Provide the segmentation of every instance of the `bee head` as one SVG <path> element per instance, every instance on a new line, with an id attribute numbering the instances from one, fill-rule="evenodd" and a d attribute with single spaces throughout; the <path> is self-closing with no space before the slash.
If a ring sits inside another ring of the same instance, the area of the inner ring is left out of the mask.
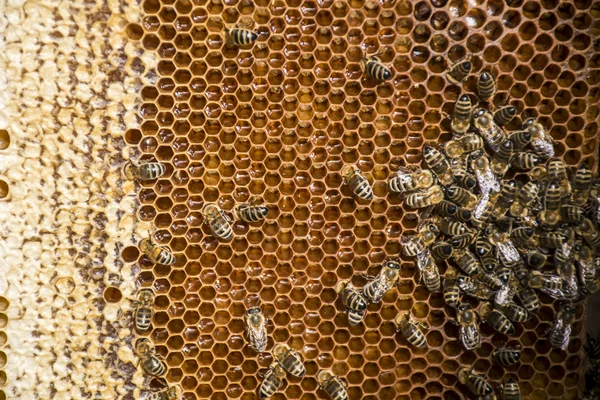
<path id="1" fill-rule="evenodd" d="M 261 309 L 258 307 L 255 307 L 248 309 L 247 312 L 248 315 L 258 314 L 261 313 Z"/>

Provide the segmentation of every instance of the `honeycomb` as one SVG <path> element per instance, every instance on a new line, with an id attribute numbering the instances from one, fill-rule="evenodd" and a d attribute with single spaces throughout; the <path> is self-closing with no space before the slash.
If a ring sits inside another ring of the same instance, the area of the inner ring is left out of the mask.
<path id="1" fill-rule="evenodd" d="M 450 140 L 449 118 L 461 92 L 475 93 L 476 77 L 483 69 L 494 73 L 499 87 L 492 105 L 514 104 L 518 115 L 506 128 L 514 132 L 526 117 L 536 117 L 556 140 L 556 154 L 573 168 L 585 160 L 597 165 L 600 65 L 599 42 L 591 40 L 600 32 L 600 2 L 544 0 L 321 1 L 283 0 L 234 1 L 142 0 L 142 22 L 127 25 L 128 38 L 158 56 L 154 84 L 140 88 L 140 126 L 125 133 L 125 142 L 139 152 L 141 160 L 165 162 L 168 174 L 155 182 L 140 182 L 138 219 L 155 227 L 154 238 L 160 244 L 169 246 L 179 258 L 174 266 L 154 265 L 132 245 L 121 250 L 125 265 L 139 264 L 138 287 L 152 287 L 156 294 L 153 328 L 149 336 L 168 365 L 167 382 L 182 387 L 183 398 L 254 399 L 264 370 L 271 364 L 273 343 L 285 343 L 302 354 L 308 373 L 303 379 L 290 377 L 273 399 L 296 398 L 309 399 L 326 398 L 314 379 L 319 369 L 329 369 L 348 383 L 349 397 L 355 399 L 464 399 L 468 391 L 455 377 L 460 366 L 472 366 L 497 386 L 507 375 L 518 378 L 523 396 L 530 399 L 581 399 L 585 328 L 585 304 L 578 305 L 572 340 L 567 351 L 554 350 L 544 338 L 558 308 L 551 298 L 541 294 L 542 306 L 536 317 L 518 326 L 516 335 L 509 338 L 482 324 L 483 344 L 477 351 L 463 352 L 451 311 L 445 307 L 441 293 L 431 294 L 417 280 L 417 271 L 410 259 L 403 259 L 399 289 L 388 293 L 380 304 L 372 304 L 362 324 L 350 328 L 333 286 L 341 279 L 351 279 L 358 288 L 366 282 L 359 274 L 375 275 L 385 257 L 399 257 L 401 232 L 417 227 L 418 214 L 403 207 L 401 199 L 387 192 L 386 181 L 399 167 L 420 164 L 422 146 Z M 199 211 L 209 201 L 228 211 L 256 195 L 272 208 L 264 222 L 256 224 L 233 223 L 234 239 L 223 243 L 212 236 Z M 268 318 L 269 343 L 266 352 L 257 355 L 245 344 L 243 318 L 246 308 L 259 302 Z M 429 324 L 427 350 L 410 347 L 392 323 L 398 312 L 408 311 Z M 354 164 L 372 181 L 375 197 L 371 203 L 355 200 L 340 175 L 343 166 Z M 362 74 L 359 64 L 364 54 L 381 53 L 381 61 L 392 68 L 394 79 L 380 84 Z M 227 46 L 222 30 L 237 24 L 252 26 L 260 36 L 253 48 Z M 491 350 L 508 342 L 523 346 L 521 363 L 504 369 L 490 361 Z M 450 65 L 469 55 L 475 70 L 461 86 L 449 84 L 443 75 Z"/>

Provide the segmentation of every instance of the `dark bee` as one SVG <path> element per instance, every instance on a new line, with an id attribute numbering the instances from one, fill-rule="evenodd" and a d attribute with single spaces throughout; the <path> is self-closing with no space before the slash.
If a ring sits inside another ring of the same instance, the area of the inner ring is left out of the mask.
<path id="1" fill-rule="evenodd" d="M 531 313 L 535 313 L 540 307 L 540 302 L 539 298 L 533 289 L 529 288 L 522 288 L 517 291 L 517 296 L 523 305 L 526 310 Z"/>
<path id="2" fill-rule="evenodd" d="M 176 400 L 180 398 L 180 391 L 178 386 L 174 386 L 162 391 L 149 393 L 146 398 L 146 400 Z"/>
<path id="3" fill-rule="evenodd" d="M 492 114 L 482 109 L 477 111 L 473 120 L 473 125 L 481 136 L 482 136 L 493 151 L 498 151 L 500 144 L 506 140 L 506 135 L 501 128 L 497 126 L 493 120 Z"/>
<path id="4" fill-rule="evenodd" d="M 531 139 L 531 134 L 527 131 L 518 131 L 509 135 L 508 139 L 512 141 L 513 143 L 514 150 L 521 150 L 530 143 Z"/>
<path id="5" fill-rule="evenodd" d="M 354 326 L 361 322 L 366 312 L 367 304 L 367 300 L 358 289 L 357 289 L 348 281 L 340 281 L 336 286 L 336 292 L 342 295 L 342 303 L 345 305 L 348 312 L 349 325 Z M 354 311 L 351 314 L 350 311 Z"/>
<path id="6" fill-rule="evenodd" d="M 379 81 L 384 81 L 388 80 L 392 78 L 392 71 L 387 67 L 383 64 L 379 58 L 380 53 L 369 57 L 364 57 L 361 61 L 361 68 L 372 78 Z"/>
<path id="7" fill-rule="evenodd" d="M 372 188 L 367 179 L 357 168 L 351 167 L 346 167 L 342 173 L 344 178 L 345 183 L 349 186 L 350 190 L 359 198 L 365 200 L 373 200 L 373 192 Z"/>
<path id="8" fill-rule="evenodd" d="M 403 254 L 410 257 L 415 257 L 422 253 L 426 250 L 426 246 L 418 235 L 403 235 L 401 241 Z"/>
<path id="9" fill-rule="evenodd" d="M 463 223 L 471 221 L 473 213 L 472 211 L 465 208 L 462 208 L 460 206 L 455 217 L 459 222 L 463 222 Z"/>
<path id="10" fill-rule="evenodd" d="M 449 200 L 469 210 L 474 209 L 478 199 L 475 195 L 465 189 L 458 186 L 451 186 L 446 189 L 446 194 Z"/>
<path id="11" fill-rule="evenodd" d="M 581 223 L 584 217 L 584 212 L 583 208 L 577 206 L 571 205 L 563 205 L 560 210 L 561 220 L 563 222 L 571 223 L 573 224 L 577 224 Z"/>
<path id="12" fill-rule="evenodd" d="M 491 243 L 496 246 L 500 260 L 502 264 L 508 267 L 513 267 L 521 261 L 520 255 L 517 249 L 512 241 L 506 233 L 501 233 L 494 229 L 491 231 L 490 238 Z"/>
<path id="13" fill-rule="evenodd" d="M 471 101 L 469 96 L 463 93 L 456 102 L 453 117 L 451 123 L 452 131 L 456 134 L 464 134 L 468 129 L 470 124 L 472 108 Z"/>
<path id="14" fill-rule="evenodd" d="M 329 371 L 322 370 L 317 373 L 316 379 L 318 383 L 320 389 L 324 390 L 333 400 L 348 400 L 348 395 L 345 383 Z"/>
<path id="15" fill-rule="evenodd" d="M 225 28 L 225 32 L 227 40 L 230 44 L 241 46 L 252 44 L 258 39 L 258 34 L 254 31 L 247 29 L 236 27 L 232 28 L 234 29 Z"/>
<path id="16" fill-rule="evenodd" d="M 538 238 L 540 244 L 547 248 L 557 248 L 563 245 L 566 239 L 564 236 L 557 232 L 545 232 L 540 234 Z"/>
<path id="17" fill-rule="evenodd" d="M 512 230 L 510 233 L 510 237 L 511 239 L 515 239 L 519 241 L 527 241 L 531 240 L 534 236 L 534 229 L 528 226 L 522 226 Z"/>
<path id="18" fill-rule="evenodd" d="M 505 125 L 511 122 L 515 116 L 517 111 L 516 107 L 512 106 L 506 106 L 497 110 L 493 115 L 494 120 L 499 126 Z"/>
<path id="19" fill-rule="evenodd" d="M 555 153 L 552 139 L 547 133 L 542 125 L 533 118 L 529 118 L 524 121 L 523 125 L 523 129 L 527 129 L 527 130 L 531 135 L 531 140 L 530 142 L 536 154 L 544 159 L 548 159 L 554 157 Z"/>
<path id="20" fill-rule="evenodd" d="M 458 266 L 466 275 L 470 276 L 476 274 L 480 266 L 479 262 L 475 256 L 467 250 L 455 250 L 452 257 Z"/>
<path id="21" fill-rule="evenodd" d="M 256 201 L 255 197 L 251 202 L 241 204 L 235 208 L 235 214 L 238 219 L 242 221 L 250 223 L 257 222 L 265 218 L 269 211 L 269 207 L 265 206 L 255 206 L 252 204 Z"/>
<path id="22" fill-rule="evenodd" d="M 478 326 L 478 318 L 476 312 L 467 304 L 462 304 L 458 306 L 457 314 L 457 318 L 459 325 L 459 337 L 464 347 L 467 351 L 479 348 L 481 344 L 481 338 Z"/>
<path id="23" fill-rule="evenodd" d="M 517 182 L 512 179 L 505 182 L 501 189 L 499 194 L 495 198 L 493 207 L 491 213 L 497 220 L 503 217 L 513 203 L 515 199 L 518 188 Z"/>
<path id="24" fill-rule="evenodd" d="M 266 374 L 264 379 L 260 387 L 259 392 L 259 398 L 264 399 L 268 398 L 275 394 L 283 384 L 283 380 L 285 377 L 285 371 L 279 363 L 274 362 L 270 367 Z"/>
<path id="25" fill-rule="evenodd" d="M 211 232 L 217 237 L 224 240 L 230 240 L 233 236 L 233 231 L 231 226 L 229 222 L 231 221 L 229 217 L 215 204 L 209 203 L 203 207 L 201 212 L 205 219 L 205 223 L 209 225 Z"/>
<path id="26" fill-rule="evenodd" d="M 440 259 L 448 259 L 452 256 L 453 252 L 453 248 L 452 245 L 446 242 L 437 242 L 432 245 L 431 249 L 431 253 L 435 258 Z"/>
<path id="27" fill-rule="evenodd" d="M 379 274 L 375 277 L 369 277 L 370 281 L 362 289 L 363 296 L 369 301 L 373 303 L 379 303 L 382 299 L 386 292 L 390 290 L 398 280 L 400 275 L 400 264 L 391 260 L 385 261 L 385 263 Z"/>
<path id="28" fill-rule="evenodd" d="M 494 303 L 498 308 L 502 308 L 507 306 L 513 299 L 516 293 L 518 285 L 518 279 L 511 272 L 508 276 L 508 280 L 506 277 L 502 279 L 503 284 L 497 291 L 494 299 Z"/>
<path id="29" fill-rule="evenodd" d="M 471 164 L 472 168 L 474 172 L 480 189 L 482 193 L 496 192 L 500 192 L 500 183 L 495 175 L 491 169 L 490 164 L 488 158 L 484 156 L 481 156 L 474 159 Z"/>
<path id="30" fill-rule="evenodd" d="M 473 243 L 475 239 L 475 234 L 472 232 L 469 232 L 453 237 L 449 240 L 453 248 L 459 250 L 465 249 Z"/>
<path id="31" fill-rule="evenodd" d="M 150 289 L 142 289 L 138 292 L 137 299 L 134 303 L 136 305 L 136 309 L 134 313 L 135 329 L 140 333 L 144 333 L 149 331 L 151 327 L 151 323 L 154 312 L 153 306 L 155 297 L 153 291 Z"/>
<path id="32" fill-rule="evenodd" d="M 550 330 L 549 336 L 550 342 L 553 348 L 565 350 L 570 342 L 571 332 L 576 313 L 575 307 L 569 304 L 565 304 L 558 312 L 553 323 L 553 325 Z"/>
<path id="33" fill-rule="evenodd" d="M 482 149 L 484 145 L 483 139 L 479 136 L 475 134 L 467 134 L 457 139 L 449 141 L 445 146 L 446 154 L 451 158 L 456 158 L 468 153 L 470 153 Z"/>
<path id="34" fill-rule="evenodd" d="M 427 325 L 418 322 L 413 319 L 409 312 L 397 316 L 395 322 L 398 328 L 398 329 L 409 343 L 419 348 L 427 348 L 427 342 L 425 337 L 419 327 L 427 329 Z"/>
<path id="35" fill-rule="evenodd" d="M 429 251 L 421 254 L 417 257 L 417 266 L 421 274 L 423 282 L 428 289 L 432 292 L 439 292 L 441 289 L 441 281 L 439 271 L 434 259 Z"/>
<path id="36" fill-rule="evenodd" d="M 458 379 L 461 383 L 466 385 L 473 394 L 481 396 L 492 394 L 493 388 L 482 375 L 477 374 L 473 372 L 473 370 L 465 368 L 460 368 L 458 372 Z"/>
<path id="37" fill-rule="evenodd" d="M 468 60 L 464 60 L 458 62 L 451 67 L 447 73 L 446 76 L 449 82 L 453 84 L 460 84 L 470 73 L 472 69 L 472 63 Z"/>
<path id="38" fill-rule="evenodd" d="M 136 352 L 140 358 L 140 362 L 143 370 L 145 374 L 156 377 L 161 377 L 165 375 L 167 371 L 167 368 L 164 362 L 157 358 L 155 354 L 155 348 L 147 338 L 142 338 L 137 341 L 135 346 Z"/>
<path id="39" fill-rule="evenodd" d="M 485 231 L 481 230 L 479 234 L 475 243 L 476 254 L 480 257 L 482 257 L 490 253 L 493 249 L 492 244 L 489 239 L 489 231 Z"/>
<path id="40" fill-rule="evenodd" d="M 487 320 L 494 329 L 501 333 L 509 335 L 513 335 L 515 332 L 514 326 L 510 320 L 499 310 L 493 309 L 491 303 L 483 303 L 479 309 L 479 313 L 481 317 Z"/>
<path id="41" fill-rule="evenodd" d="M 477 181 L 475 177 L 470 173 L 465 172 L 460 174 L 455 175 L 456 180 L 456 184 L 462 188 L 467 189 L 465 190 L 471 191 L 475 189 L 477 185 Z"/>
<path id="42" fill-rule="evenodd" d="M 565 299 L 565 294 L 563 290 L 565 283 L 561 276 L 548 273 L 543 273 L 534 270 L 530 272 L 530 274 L 526 281 L 528 286 L 533 289 L 537 289 L 543 292 L 549 296 L 555 299 Z"/>
<path id="43" fill-rule="evenodd" d="M 580 279 L 583 289 L 591 293 L 595 292 L 597 289 L 597 282 L 596 271 L 597 267 L 594 259 L 592 250 L 587 246 L 580 246 L 575 254 L 575 258 L 577 262 L 579 279 Z"/>
<path id="44" fill-rule="evenodd" d="M 399 193 L 429 188 L 433 185 L 434 179 L 430 170 L 410 170 L 403 168 L 397 172 L 397 175 L 389 180 L 388 185 L 391 192 L 395 193 Z"/>
<path id="45" fill-rule="evenodd" d="M 509 378 L 505 383 L 501 384 L 501 400 L 521 400 L 522 398 L 520 388 L 517 382 L 513 378 Z"/>
<path id="46" fill-rule="evenodd" d="M 472 211 L 471 220 L 470 220 L 473 225 L 478 228 L 482 228 L 490 217 L 495 208 L 495 204 L 491 201 L 492 195 L 491 193 L 483 193 L 479 198 L 478 203 Z M 494 195 L 494 200 L 496 196 Z"/>
<path id="47" fill-rule="evenodd" d="M 446 200 L 443 200 L 435 206 L 436 210 L 436 212 L 440 215 L 444 217 L 451 217 L 455 216 L 457 212 L 459 207 L 455 204 Z"/>
<path id="48" fill-rule="evenodd" d="M 493 270 L 489 269 L 489 267 L 481 267 L 477 273 L 476 278 L 483 283 L 492 289 L 497 290 L 503 287 L 504 283 L 502 279 L 495 274 Z"/>
<path id="49" fill-rule="evenodd" d="M 525 256 L 525 260 L 528 266 L 533 269 L 540 269 L 545 265 L 547 260 L 547 256 L 539 251 L 537 250 L 532 250 L 528 252 L 527 252 Z"/>
<path id="50" fill-rule="evenodd" d="M 514 155 L 512 159 L 511 164 L 516 168 L 523 171 L 527 171 L 532 169 L 541 163 L 543 161 L 536 154 L 528 152 L 519 152 Z"/>
<path id="51" fill-rule="evenodd" d="M 152 162 L 139 165 L 135 165 L 131 162 L 127 162 L 124 167 L 124 173 L 127 178 L 131 180 L 139 180 L 144 181 L 157 179 L 164 175 L 166 168 L 164 164 L 157 162 Z"/>
<path id="52" fill-rule="evenodd" d="M 273 356 L 276 361 L 289 373 L 294 376 L 299 377 L 304 377 L 306 373 L 306 369 L 299 354 L 294 350 L 283 344 L 277 344 L 273 349 Z"/>
<path id="53" fill-rule="evenodd" d="M 448 306 L 454 308 L 458 307 L 460 296 L 459 288 L 456 281 L 457 273 L 455 269 L 449 266 L 444 276 L 443 295 L 445 301 Z"/>
<path id="54" fill-rule="evenodd" d="M 496 91 L 496 83 L 493 77 L 490 73 L 486 72 L 482 72 L 479 77 L 477 83 L 477 90 L 478 96 L 482 101 L 486 101 L 492 98 Z"/>
<path id="55" fill-rule="evenodd" d="M 561 191 L 561 198 L 571 197 L 571 185 L 568 179 L 566 169 L 564 164 L 561 160 L 557 158 L 553 158 L 548 162 L 547 171 L 547 177 L 549 181 L 558 183 L 560 187 Z"/>
<path id="56" fill-rule="evenodd" d="M 266 349 L 268 340 L 267 335 L 266 326 L 267 320 L 259 307 L 255 307 L 247 310 L 247 311 L 243 318 L 250 348 L 257 352 L 262 352 Z"/>
<path id="57" fill-rule="evenodd" d="M 480 259 L 482 266 L 485 270 L 489 272 L 493 271 L 498 272 L 498 269 L 500 268 L 500 264 L 497 255 L 494 253 L 489 253 L 484 256 Z M 497 274 L 500 279 L 504 279 L 499 275 L 501 274 L 497 273 Z"/>
<path id="58" fill-rule="evenodd" d="M 463 275 L 459 275 L 456 280 L 458 286 L 462 292 L 467 295 L 481 300 L 490 300 L 494 297 L 495 291 L 489 287 L 485 284 L 477 279 L 472 278 L 468 276 Z"/>
<path id="59" fill-rule="evenodd" d="M 547 187 L 544 195 L 543 202 L 543 209 L 539 217 L 540 221 L 541 222 L 546 225 L 552 226 L 557 224 L 560 220 L 561 195 L 561 191 L 560 187 L 558 183 L 553 181 Z"/>
<path id="60" fill-rule="evenodd" d="M 587 244 L 593 249 L 600 249 L 600 233 L 591 220 L 585 217 L 580 224 L 576 228 L 577 233 L 583 237 Z"/>
<path id="61" fill-rule="evenodd" d="M 579 167 L 574 175 L 572 184 L 573 192 L 572 200 L 574 204 L 580 205 L 584 205 L 587 201 L 591 190 L 592 182 L 592 172 L 585 160 Z"/>
<path id="62" fill-rule="evenodd" d="M 435 205 L 442 201 L 444 196 L 442 189 L 439 185 L 434 185 L 424 191 L 412 193 L 406 196 L 405 200 L 405 204 L 409 207 L 414 208 L 425 208 L 430 206 Z"/>
<path id="63" fill-rule="evenodd" d="M 497 152 L 493 155 L 491 166 L 491 170 L 495 173 L 500 175 L 504 175 L 508 168 L 514 151 L 514 144 L 512 140 L 508 139 L 503 142 L 499 147 Z"/>
<path id="64" fill-rule="evenodd" d="M 431 169 L 438 178 L 443 185 L 448 185 L 452 183 L 454 178 L 448 159 L 441 152 L 435 148 L 430 146 L 425 146 L 423 150 L 423 157 L 427 166 Z"/>
<path id="65" fill-rule="evenodd" d="M 468 232 L 468 228 L 464 224 L 450 219 L 445 219 L 443 218 L 439 220 L 439 228 L 444 234 L 453 236 L 456 235 L 460 235 Z"/>
<path id="66" fill-rule="evenodd" d="M 514 322 L 525 322 L 531 319 L 531 315 L 528 313 L 526 309 L 518 305 L 513 302 L 511 302 L 502 309 L 507 318 Z"/>
<path id="67" fill-rule="evenodd" d="M 519 362 L 521 357 L 521 351 L 520 346 L 517 345 L 516 347 L 502 346 L 504 347 L 495 348 L 492 353 L 493 359 L 499 364 L 503 366 L 510 366 L 515 364 Z"/>
<path id="68" fill-rule="evenodd" d="M 151 236 L 147 238 L 142 239 L 139 243 L 139 248 L 153 263 L 165 265 L 172 265 L 176 262 L 176 258 L 171 252 L 168 248 L 160 246 L 154 243 Z"/>
<path id="69" fill-rule="evenodd" d="M 531 181 L 523 186 L 517 193 L 516 199 L 510 207 L 510 214 L 515 217 L 519 217 L 522 218 L 526 216 L 528 212 L 528 208 L 538 197 L 539 186 L 535 182 Z"/>
<path id="70" fill-rule="evenodd" d="M 542 181 L 545 181 L 547 177 L 547 169 L 545 165 L 537 165 L 537 166 L 530 170 L 528 174 L 531 180 L 538 182 L 539 184 L 546 183 Z"/>

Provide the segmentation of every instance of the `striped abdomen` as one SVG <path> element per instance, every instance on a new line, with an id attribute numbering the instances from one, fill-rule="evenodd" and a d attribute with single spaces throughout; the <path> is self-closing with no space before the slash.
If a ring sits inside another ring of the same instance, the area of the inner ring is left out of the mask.
<path id="1" fill-rule="evenodd" d="M 214 235 L 222 239 L 226 240 L 230 240 L 233 236 L 233 232 L 232 228 L 225 218 L 220 215 L 216 217 L 209 221 L 209 226 Z"/>
<path id="2" fill-rule="evenodd" d="M 254 43 L 258 37 L 257 33 L 247 29 L 239 28 L 235 28 L 228 31 L 228 35 L 229 34 L 233 43 L 237 45 L 245 45 Z"/>
<path id="3" fill-rule="evenodd" d="M 472 69 L 472 63 L 469 61 L 463 61 L 454 65 L 447 74 L 447 78 L 452 84 L 457 84 L 463 81 L 470 73 Z"/>
<path id="4" fill-rule="evenodd" d="M 151 308 L 145 307 L 138 307 L 135 313 L 134 320 L 135 318 L 135 326 L 139 333 L 144 333 L 150 330 L 151 326 L 152 315 L 153 313 Z"/>
<path id="5" fill-rule="evenodd" d="M 142 361 L 142 368 L 146 374 L 153 376 L 158 376 L 158 377 L 166 375 L 166 365 L 161 361 L 157 357 L 152 356 Z"/>
<path id="6" fill-rule="evenodd" d="M 472 106 L 471 101 L 469 96 L 465 94 L 460 96 L 455 105 L 454 113 L 453 117 L 455 121 L 461 122 L 466 121 L 470 121 L 471 115 Z"/>
<path id="7" fill-rule="evenodd" d="M 306 373 L 306 369 L 299 357 L 296 353 L 288 352 L 288 355 L 282 360 L 281 364 L 285 370 L 294 376 L 299 377 L 303 377 Z"/>
<path id="8" fill-rule="evenodd" d="M 504 125 L 509 123 L 515 117 L 516 113 L 516 107 L 512 106 L 506 106 L 501 108 L 495 112 L 493 117 L 495 122 L 499 125 Z"/>
<path id="9" fill-rule="evenodd" d="M 149 256 L 153 262 L 158 263 L 156 264 L 171 265 L 177 261 L 175 257 L 170 251 L 163 247 L 156 246 L 152 252 Z"/>
<path id="10" fill-rule="evenodd" d="M 260 388 L 259 392 L 259 396 L 262 400 L 270 397 L 275 394 L 275 393 L 281 386 L 282 382 L 281 378 L 276 375 L 271 369 L 267 374 Z"/>
<path id="11" fill-rule="evenodd" d="M 506 347 L 501 347 L 493 350 L 492 354 L 495 361 L 499 364 L 503 366 L 508 366 L 513 365 L 519 362 L 521 357 L 521 353 L 520 349 L 516 348 Z"/>
<path id="12" fill-rule="evenodd" d="M 515 380 L 511 378 L 503 385 L 502 392 L 502 400 L 521 400 L 522 398 L 520 388 L 518 384 Z"/>
<path id="13" fill-rule="evenodd" d="M 269 211 L 269 208 L 266 206 L 250 206 L 247 204 L 241 204 L 236 210 L 239 219 L 245 222 L 249 222 L 250 223 L 259 221 L 265 218 Z"/>
<path id="14" fill-rule="evenodd" d="M 418 328 L 418 327 L 411 323 L 407 323 L 401 328 L 401 332 L 408 342 L 419 348 L 425 348 L 427 345 L 426 339 L 422 332 Z"/>
<path id="15" fill-rule="evenodd" d="M 353 193 L 358 197 L 365 200 L 373 200 L 373 191 L 367 179 L 363 176 L 357 173 L 347 179 L 347 183 Z"/>
<path id="16" fill-rule="evenodd" d="M 365 64 L 365 69 L 368 75 L 373 78 L 377 80 L 384 81 L 389 79 L 393 76 L 391 70 L 381 63 L 378 59 L 374 58 L 366 58 L 364 62 Z"/>
<path id="17" fill-rule="evenodd" d="M 124 170 L 126 177 L 133 180 L 135 179 L 144 181 L 156 179 L 165 174 L 166 168 L 162 163 L 158 163 L 156 162 L 143 164 L 139 166 L 135 166 L 130 162 L 125 165 Z"/>
<path id="18" fill-rule="evenodd" d="M 497 310 L 492 310 L 488 316 L 487 319 L 494 329 L 501 333 L 508 334 L 514 334 L 515 330 L 514 326 L 510 320 L 503 314 Z"/>
<path id="19" fill-rule="evenodd" d="M 477 89 L 478 95 L 481 100 L 486 101 L 490 99 L 495 93 L 496 89 L 496 84 L 494 79 L 491 74 L 487 73 L 488 72 L 483 72 L 479 77 L 477 84 Z"/>
<path id="20" fill-rule="evenodd" d="M 333 400 L 348 400 L 348 394 L 344 386 L 340 382 L 339 380 L 334 378 L 335 379 L 331 379 L 324 389 Z"/>
<path id="21" fill-rule="evenodd" d="M 355 326 L 359 324 L 365 316 L 366 312 L 365 310 L 360 311 L 358 310 L 349 309 L 347 313 L 348 315 L 348 321 L 350 326 Z"/>

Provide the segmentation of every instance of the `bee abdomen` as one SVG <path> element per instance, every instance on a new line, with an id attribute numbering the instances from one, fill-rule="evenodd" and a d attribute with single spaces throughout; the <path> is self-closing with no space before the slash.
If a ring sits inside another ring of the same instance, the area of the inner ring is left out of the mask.
<path id="1" fill-rule="evenodd" d="M 161 163 L 147 163 L 139 166 L 139 179 L 144 180 L 151 180 L 156 179 L 160 177 L 164 174 L 166 170 L 165 166 Z"/>
<path id="2" fill-rule="evenodd" d="M 135 317 L 135 324 L 136 328 L 140 333 L 144 333 L 148 331 L 151 327 L 152 313 L 152 309 L 145 307 L 141 307 L 136 310 Z"/>
<path id="3" fill-rule="evenodd" d="M 245 45 L 254 43 L 258 37 L 257 33 L 247 29 L 239 28 L 235 28 L 231 30 L 230 29 L 230 33 L 233 43 L 237 45 Z"/>
<path id="4" fill-rule="evenodd" d="M 263 399 L 268 398 L 275 394 L 275 393 L 279 388 L 279 384 L 269 377 L 267 377 L 263 382 L 261 385 L 259 393 L 259 397 Z"/>
<path id="5" fill-rule="evenodd" d="M 364 317 L 366 313 L 364 310 L 357 310 L 349 309 L 348 312 L 348 317 L 349 325 L 351 326 L 355 326 L 359 324 L 362 320 Z"/>
<path id="6" fill-rule="evenodd" d="M 269 208 L 266 206 L 249 206 L 245 207 L 240 207 L 238 210 L 238 216 L 242 221 L 251 223 L 253 222 L 257 222 L 265 218 L 269 211 Z"/>
<path id="7" fill-rule="evenodd" d="M 176 257 L 169 251 L 163 248 L 158 248 L 155 252 L 154 257 L 155 261 L 159 264 L 168 265 L 173 265 L 176 261 Z"/>
<path id="8" fill-rule="evenodd" d="M 508 366 L 513 365 L 519 362 L 521 357 L 521 352 L 519 349 L 507 347 L 503 347 L 495 349 L 492 354 L 495 361 L 499 364 L 503 366 Z"/>
<path id="9" fill-rule="evenodd" d="M 158 377 L 166 375 L 166 367 L 164 363 L 155 357 L 152 357 L 147 359 L 142 362 L 142 369 L 149 375 L 154 376 L 158 376 Z"/>
<path id="10" fill-rule="evenodd" d="M 484 71 L 479 77 L 477 83 L 477 87 L 478 95 L 481 100 L 486 101 L 490 99 L 494 94 L 496 90 L 496 85 L 492 75 Z"/>
<path id="11" fill-rule="evenodd" d="M 365 200 L 373 200 L 373 191 L 368 181 L 365 177 L 359 175 L 355 175 L 348 181 L 348 185 L 354 194 L 358 197 Z"/>
<path id="12" fill-rule="evenodd" d="M 495 122 L 499 125 L 504 125 L 509 123 L 515 117 L 516 113 L 516 107 L 512 106 L 505 106 L 496 111 L 493 116 Z"/>
<path id="13" fill-rule="evenodd" d="M 470 73 L 472 69 L 472 63 L 469 61 L 462 61 L 453 66 L 449 72 L 447 73 L 447 77 L 450 82 L 454 84 L 457 84 L 463 81 Z"/>
<path id="14" fill-rule="evenodd" d="M 211 224 L 211 230 L 213 231 L 214 235 L 222 239 L 227 240 L 231 239 L 233 236 L 233 231 L 230 225 L 225 221 L 222 222 L 224 223 L 216 224 Z"/>
<path id="15" fill-rule="evenodd" d="M 464 94 L 459 97 L 459 98 L 455 105 L 454 114 L 454 119 L 461 121 L 466 121 L 470 120 L 471 116 L 471 101 L 468 95 Z"/>
<path id="16" fill-rule="evenodd" d="M 345 388 L 336 380 L 331 380 L 325 388 L 325 390 L 330 396 L 333 400 L 347 400 L 348 398 L 348 394 Z"/>
<path id="17" fill-rule="evenodd" d="M 391 70 L 379 62 L 372 59 L 367 61 L 366 66 L 366 70 L 368 75 L 373 78 L 382 81 L 389 80 L 392 76 Z"/>
<path id="18" fill-rule="evenodd" d="M 419 348 L 425 348 L 427 345 L 426 339 L 422 332 L 415 326 L 411 324 L 407 324 L 407 325 L 401 328 L 401 332 L 408 342 Z"/>

